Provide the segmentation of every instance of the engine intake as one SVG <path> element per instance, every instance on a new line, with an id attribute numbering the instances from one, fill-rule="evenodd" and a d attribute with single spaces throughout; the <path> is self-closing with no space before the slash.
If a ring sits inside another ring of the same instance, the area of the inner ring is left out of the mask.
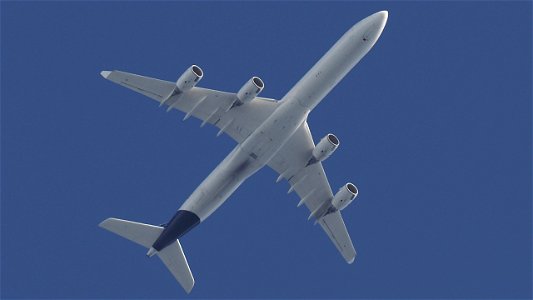
<path id="1" fill-rule="evenodd" d="M 187 69 L 179 78 L 176 83 L 176 86 L 180 92 L 185 92 L 193 88 L 203 77 L 203 73 L 202 69 L 198 66 L 197 65 L 193 65 Z"/>
<path id="2" fill-rule="evenodd" d="M 340 191 L 337 192 L 332 200 L 332 205 L 335 209 L 339 210 L 343 210 L 345 208 L 356 198 L 358 194 L 358 190 L 355 185 L 351 183 L 347 183 L 338 190 Z"/>
<path id="3" fill-rule="evenodd" d="M 264 86 L 264 82 L 258 77 L 254 76 L 244 84 L 237 94 L 238 101 L 238 105 L 241 105 L 247 103 L 251 101 L 263 90 Z"/>
<path id="4" fill-rule="evenodd" d="M 323 160 L 327 159 L 338 147 L 340 143 L 339 139 L 333 134 L 330 133 L 323 137 L 320 141 L 315 147 L 312 152 L 312 156 L 307 165 L 310 165 Z"/>

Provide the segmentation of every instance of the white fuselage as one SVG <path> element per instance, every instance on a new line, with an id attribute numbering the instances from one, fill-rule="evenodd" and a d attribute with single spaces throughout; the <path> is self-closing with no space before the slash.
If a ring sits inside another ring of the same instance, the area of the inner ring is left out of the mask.
<path id="1" fill-rule="evenodd" d="M 386 21 L 387 16 L 385 12 L 379 12 L 368 17 L 359 22 L 344 34 L 333 46 L 280 101 L 278 106 L 274 111 L 252 134 L 232 151 L 195 190 L 179 209 L 194 212 L 203 221 L 210 215 L 249 177 L 268 163 L 290 138 L 301 124 L 305 121 L 309 113 L 359 61 L 374 45 L 382 31 Z"/>

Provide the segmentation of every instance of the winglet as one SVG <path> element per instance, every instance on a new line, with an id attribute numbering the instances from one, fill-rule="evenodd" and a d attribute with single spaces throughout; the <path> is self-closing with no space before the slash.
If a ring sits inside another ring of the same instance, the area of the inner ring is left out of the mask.
<path id="1" fill-rule="evenodd" d="M 111 73 L 111 71 L 103 71 L 99 74 L 101 74 L 101 76 L 107 79 L 108 77 Z"/>

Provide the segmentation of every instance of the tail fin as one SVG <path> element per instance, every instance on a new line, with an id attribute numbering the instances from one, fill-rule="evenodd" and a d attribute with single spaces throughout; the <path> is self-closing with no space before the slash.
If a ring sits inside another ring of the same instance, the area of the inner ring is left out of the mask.
<path id="1" fill-rule="evenodd" d="M 124 220 L 113 218 L 108 218 L 98 225 L 105 229 L 143 246 L 150 249 L 149 254 L 153 251 L 152 245 L 162 232 L 164 228 L 157 226 Z M 194 286 L 194 279 L 180 243 L 177 239 L 175 242 L 156 253 L 165 265 L 188 294 Z"/>

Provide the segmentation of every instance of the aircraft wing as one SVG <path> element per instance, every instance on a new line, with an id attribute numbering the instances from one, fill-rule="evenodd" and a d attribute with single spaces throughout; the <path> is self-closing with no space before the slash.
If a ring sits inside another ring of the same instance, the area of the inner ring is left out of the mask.
<path id="1" fill-rule="evenodd" d="M 268 164 L 273 169 L 281 176 L 277 179 L 286 178 L 291 186 L 289 192 L 294 190 L 301 199 L 298 206 L 305 204 L 311 212 L 310 218 L 316 215 L 322 210 L 327 208 L 333 196 L 331 188 L 326 176 L 321 161 L 306 167 L 315 145 L 310 131 L 307 122 L 304 122 L 297 130 L 293 136 L 280 150 Z M 350 237 L 343 220 L 340 211 L 336 211 L 318 219 L 317 221 L 321 226 L 347 262 L 351 263 L 355 260 L 356 253 Z"/>
<path id="2" fill-rule="evenodd" d="M 208 123 L 214 125 L 221 129 L 218 134 L 225 133 L 239 143 L 245 139 L 273 112 L 277 105 L 277 101 L 272 99 L 257 97 L 249 103 L 229 109 L 232 105 L 236 98 L 236 94 L 232 93 L 196 87 L 186 92 L 168 97 L 173 91 L 176 83 L 157 79 L 119 71 L 104 71 L 100 73 L 104 78 L 151 98 L 166 106 L 168 111 L 174 109 L 178 109 L 186 114 L 184 120 L 192 116 L 202 120 L 202 126 Z"/>
<path id="3" fill-rule="evenodd" d="M 237 142 L 241 144 L 275 109 L 278 102 L 272 99 L 258 97 L 245 105 L 237 106 L 230 109 L 236 98 L 237 94 L 198 87 L 194 87 L 188 91 L 174 96 L 168 97 L 174 90 L 176 83 L 119 71 L 103 71 L 100 75 L 111 81 L 155 100 L 167 107 L 167 111 L 177 109 L 185 113 L 184 120 L 192 116 L 202 120 L 202 126 L 208 123 L 220 128 L 219 134 L 226 133 Z M 332 191 L 320 162 L 305 167 L 315 146 L 307 122 L 299 127 L 294 135 L 267 165 L 279 173 L 281 178 L 287 178 L 292 188 L 301 198 L 299 205 L 305 203 L 311 212 L 317 212 L 324 207 L 333 197 Z M 339 211 L 318 219 L 320 224 L 347 262 L 352 263 L 355 257 L 355 251 Z"/>

